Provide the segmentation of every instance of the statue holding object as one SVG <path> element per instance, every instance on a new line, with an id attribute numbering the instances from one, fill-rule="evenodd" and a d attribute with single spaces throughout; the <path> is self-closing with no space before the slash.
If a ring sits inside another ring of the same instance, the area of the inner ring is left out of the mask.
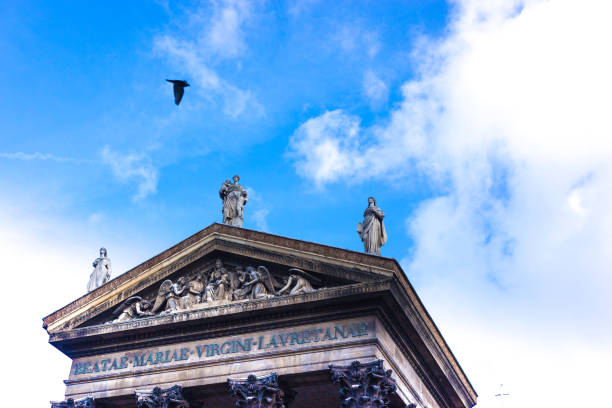
<path id="1" fill-rule="evenodd" d="M 222 185 L 219 194 L 223 202 L 222 212 L 223 214 L 223 224 L 242 227 L 243 223 L 244 206 L 248 200 L 248 196 L 246 191 L 243 186 L 239 185 L 238 182 L 241 178 L 237 175 L 233 175 L 233 184 L 227 179 Z"/>

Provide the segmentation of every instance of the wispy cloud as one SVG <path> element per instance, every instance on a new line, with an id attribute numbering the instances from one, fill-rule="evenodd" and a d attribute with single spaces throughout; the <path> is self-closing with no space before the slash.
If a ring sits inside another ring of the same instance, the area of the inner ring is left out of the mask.
<path id="1" fill-rule="evenodd" d="M 247 48 L 242 27 L 252 14 L 251 3 L 243 1 L 224 1 L 199 8 L 188 16 L 181 26 L 183 31 L 176 33 L 168 33 L 157 37 L 154 42 L 154 49 L 157 54 L 168 59 L 171 64 L 185 71 L 195 86 L 190 90 L 199 95 L 202 100 L 207 101 L 221 100 L 223 107 L 223 111 L 226 115 L 235 118 L 248 112 L 258 115 L 263 114 L 263 109 L 250 90 L 244 90 L 232 84 L 220 76 L 214 67 L 219 61 L 226 59 L 236 59 L 242 56 Z"/>
<path id="2" fill-rule="evenodd" d="M 29 161 L 34 160 L 53 161 L 61 163 L 76 163 L 74 164 L 90 163 L 94 160 L 84 159 L 80 159 L 68 157 L 64 157 L 58 156 L 52 154 L 36 152 L 35 153 L 13 152 L 0 152 L 0 158 L 14 160 L 20 160 Z"/>
<path id="3" fill-rule="evenodd" d="M 389 92 L 388 88 L 384 81 L 379 78 L 372 70 L 367 70 L 364 74 L 362 85 L 364 95 L 365 95 L 373 109 L 377 109 L 384 105 L 387 101 Z"/>
<path id="4" fill-rule="evenodd" d="M 250 187 L 246 188 L 249 199 L 249 205 L 248 214 L 244 216 L 248 224 L 250 220 L 254 220 L 254 223 L 257 229 L 265 232 L 269 231 L 267 220 L 269 213 L 269 207 L 260 194 Z"/>
<path id="5" fill-rule="evenodd" d="M 157 192 L 158 174 L 158 169 L 154 166 L 150 157 L 145 154 L 122 154 L 113 151 L 106 145 L 101 152 L 102 162 L 109 165 L 115 178 L 121 182 L 127 182 L 136 181 L 138 185 L 138 191 L 133 197 L 134 200 L 139 200 Z"/>
<path id="6" fill-rule="evenodd" d="M 517 406 L 564 405 L 561 389 L 582 387 L 593 390 L 605 388 L 603 367 L 612 362 L 598 339 L 610 338 L 612 315 L 609 296 L 612 291 L 612 233 L 612 149 L 608 102 L 612 89 L 612 58 L 605 50 L 612 31 L 599 2 L 459 1 L 447 38 L 437 41 L 423 38 L 413 56 L 419 78 L 403 85 L 403 101 L 390 112 L 386 122 L 370 127 L 361 127 L 359 118 L 344 111 L 327 112 L 304 123 L 292 135 L 290 149 L 298 173 L 320 186 L 349 178 L 356 180 L 380 179 L 391 176 L 426 177 L 436 192 L 434 197 L 421 203 L 407 223 L 407 230 L 415 242 L 415 249 L 402 262 L 425 299 L 436 299 L 432 312 L 442 327 L 453 328 L 457 341 L 448 340 L 466 356 L 462 363 L 479 387 L 482 406 L 492 405 L 494 389 L 501 382 L 526 392 L 513 398 Z M 520 355 L 532 355 L 534 350 L 542 351 L 548 365 L 538 365 L 539 376 L 525 375 Z M 555 360 L 545 342 L 532 338 L 533 333 L 564 339 L 553 349 L 560 354 Z M 492 328 L 493 335 L 460 328 L 456 315 L 465 316 L 471 326 Z M 607 397 L 600 392 L 592 392 L 586 397 L 592 406 Z M 565 376 L 569 363 L 573 372 L 590 373 L 580 378 Z M 492 347 L 480 347 L 488 340 L 496 342 Z M 593 353 L 587 358 L 580 357 L 584 349 Z M 575 29 L 567 30 L 568 20 Z"/>
<path id="7" fill-rule="evenodd" d="M 356 54 L 365 55 L 371 58 L 376 57 L 380 50 L 381 44 L 378 32 L 370 27 L 365 27 L 361 24 L 356 22 L 349 24 L 343 24 L 333 33 L 330 44 L 334 45 L 342 51 L 348 54 Z"/>

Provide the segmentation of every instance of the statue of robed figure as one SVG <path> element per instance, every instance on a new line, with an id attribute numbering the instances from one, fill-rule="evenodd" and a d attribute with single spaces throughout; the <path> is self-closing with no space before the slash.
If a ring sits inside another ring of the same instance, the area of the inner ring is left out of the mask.
<path id="1" fill-rule="evenodd" d="M 387 241 L 387 236 L 383 220 L 384 214 L 382 210 L 376 205 L 376 201 L 374 197 L 368 197 L 368 206 L 364 212 L 364 221 L 357 224 L 357 231 L 363 242 L 365 252 L 373 254 L 380 255 L 380 249 Z"/>
<path id="2" fill-rule="evenodd" d="M 223 201 L 222 214 L 223 212 L 223 224 L 226 224 L 234 226 L 242 227 L 243 223 L 243 215 L 244 207 L 249 199 L 246 191 L 238 182 L 240 179 L 238 175 L 234 175 L 232 184 L 228 179 L 224 182 L 219 192 L 220 197 Z"/>
<path id="3" fill-rule="evenodd" d="M 96 259 L 93 263 L 94 270 L 92 272 L 87 287 L 87 291 L 90 292 L 108 282 L 112 271 L 110 259 L 107 256 L 107 250 L 104 248 L 100 248 L 100 257 Z"/>

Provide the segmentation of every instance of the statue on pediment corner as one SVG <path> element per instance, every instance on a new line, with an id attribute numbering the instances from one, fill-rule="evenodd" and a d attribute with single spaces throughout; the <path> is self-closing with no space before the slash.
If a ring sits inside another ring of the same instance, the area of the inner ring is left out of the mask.
<path id="1" fill-rule="evenodd" d="M 108 282 L 112 271 L 110 259 L 107 256 L 107 251 L 104 247 L 100 249 L 100 257 L 93 261 L 93 265 L 94 269 L 91 274 L 87 287 L 87 291 L 90 292 Z"/>
<path id="2" fill-rule="evenodd" d="M 240 178 L 238 175 L 234 175 L 232 184 L 228 179 L 223 183 L 219 193 L 219 195 L 223 203 L 222 208 L 223 220 L 223 224 L 242 227 L 243 223 L 244 207 L 248 200 L 248 195 L 244 187 L 238 184 Z"/>
<path id="3" fill-rule="evenodd" d="M 357 231 L 364 245 L 364 249 L 366 253 L 380 255 L 380 249 L 387 241 L 387 236 L 383 220 L 385 215 L 377 205 L 375 197 L 368 197 L 368 206 L 364 212 L 364 221 L 357 224 Z"/>

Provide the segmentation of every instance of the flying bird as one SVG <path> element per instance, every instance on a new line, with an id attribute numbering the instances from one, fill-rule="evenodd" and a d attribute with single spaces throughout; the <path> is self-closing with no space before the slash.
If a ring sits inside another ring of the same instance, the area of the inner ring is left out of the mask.
<path id="1" fill-rule="evenodd" d="M 175 105 L 179 105 L 182 99 L 184 92 L 184 88 L 190 86 L 186 81 L 182 80 L 173 80 L 167 79 L 167 81 L 173 83 L 173 88 L 175 100 Z"/>

